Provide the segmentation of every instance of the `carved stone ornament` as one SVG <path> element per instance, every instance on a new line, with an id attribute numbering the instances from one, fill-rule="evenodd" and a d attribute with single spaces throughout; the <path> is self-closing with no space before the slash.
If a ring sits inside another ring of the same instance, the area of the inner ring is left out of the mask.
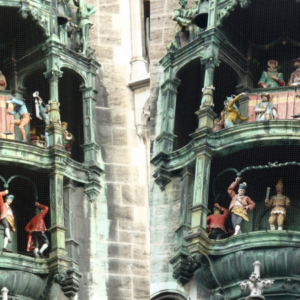
<path id="1" fill-rule="evenodd" d="M 21 1 L 21 7 L 18 12 L 24 20 L 25 19 L 30 15 L 38 24 L 39 24 L 43 31 L 45 36 L 49 36 L 50 35 L 50 31 L 49 27 L 50 25 L 48 20 L 50 16 L 47 14 L 41 14 L 41 10 L 37 8 L 33 7 L 31 7 L 27 1 Z"/>
<path id="2" fill-rule="evenodd" d="M 245 291 L 246 290 L 250 290 L 251 292 L 250 296 L 247 297 L 246 300 L 257 299 L 266 299 L 262 295 L 263 290 L 269 288 L 273 285 L 274 281 L 272 280 L 266 279 L 264 280 L 260 279 L 260 267 L 261 265 L 259 261 L 257 261 L 253 264 L 254 266 L 254 272 L 250 275 L 249 280 L 244 280 L 240 285 L 241 290 Z"/>

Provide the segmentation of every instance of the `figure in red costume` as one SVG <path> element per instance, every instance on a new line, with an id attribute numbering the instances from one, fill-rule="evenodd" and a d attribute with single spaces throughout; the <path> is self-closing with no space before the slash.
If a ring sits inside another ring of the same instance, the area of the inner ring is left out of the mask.
<path id="1" fill-rule="evenodd" d="M 6 191 L 0 192 L 0 206 L 1 212 L 0 221 L 1 225 L 5 228 L 5 234 L 3 247 L 2 251 L 5 252 L 12 252 L 11 250 L 7 249 L 7 244 L 11 242 L 11 238 L 10 234 L 11 230 L 16 232 L 14 224 L 14 218 L 13 213 L 10 207 L 10 205 L 14 198 L 13 194 L 6 197 L 6 202 L 3 201 L 3 196 L 8 194 L 8 190 L 4 190 Z"/>
<path id="2" fill-rule="evenodd" d="M 215 203 L 214 212 L 215 213 L 207 217 L 207 229 L 209 232 L 209 238 L 218 240 L 226 238 L 226 235 L 225 222 L 229 214 L 229 210 L 220 206 L 218 203 Z M 222 210 L 223 214 L 220 214 Z"/>
<path id="3" fill-rule="evenodd" d="M 48 211 L 48 207 L 40 204 L 37 202 L 35 202 L 36 210 L 36 214 L 29 222 L 26 226 L 25 229 L 28 234 L 27 245 L 27 251 L 29 251 L 33 250 L 34 256 L 37 258 L 45 258 L 43 254 L 43 253 L 47 248 L 49 244 L 49 240 L 45 234 L 45 232 L 47 229 L 44 222 L 44 218 Z M 40 247 L 39 240 L 43 240 L 43 244 L 40 249 L 39 247 Z M 32 241 L 34 242 L 34 246 L 32 245 Z"/>

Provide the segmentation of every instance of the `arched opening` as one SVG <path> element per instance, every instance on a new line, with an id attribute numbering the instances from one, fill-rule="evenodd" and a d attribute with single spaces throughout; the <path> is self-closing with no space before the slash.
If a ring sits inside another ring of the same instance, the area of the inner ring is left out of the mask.
<path id="1" fill-rule="evenodd" d="M 20 69 L 26 68 L 26 64 L 29 67 L 32 63 L 36 61 L 36 55 L 33 61 L 28 60 L 29 55 L 40 47 L 39 46 L 46 40 L 42 29 L 30 17 L 23 19 L 16 8 L 6 7 L 0 6 L 0 22 L 1 34 L 0 32 L 1 44 L 0 58 L 1 64 L 1 70 L 6 78 L 8 84 L 7 89 L 15 88 L 16 75 Z"/>
<path id="2" fill-rule="evenodd" d="M 286 84 L 293 69 L 292 59 L 299 57 L 299 51 L 300 41 L 299 37 L 300 25 L 298 21 L 298 17 L 300 6 L 296 1 L 292 1 L 287 4 L 285 1 L 278 0 L 274 0 L 271 7 L 269 2 L 265 1 L 252 1 L 250 5 L 247 9 L 242 9 L 238 4 L 234 11 L 230 12 L 229 16 L 224 22 L 223 26 L 220 28 L 229 39 L 231 44 L 248 60 L 248 68 L 254 76 L 254 87 L 257 88 L 257 84 L 263 71 L 267 71 L 268 68 L 267 61 L 271 59 L 278 60 L 279 64 L 278 71 L 282 73 Z"/>
<path id="3" fill-rule="evenodd" d="M 82 80 L 78 74 L 71 70 L 66 68 L 62 68 L 63 76 L 59 80 L 59 92 L 60 106 L 61 122 L 68 122 L 68 127 L 67 131 L 73 135 L 74 139 L 71 145 L 71 158 L 79 162 L 84 162 L 84 155 L 82 147 L 80 146 L 84 144 L 83 117 L 83 107 L 82 92 L 80 91 L 80 87 L 82 83 Z M 94 112 L 90 112 L 91 114 Z"/>
<path id="4" fill-rule="evenodd" d="M 28 223 L 35 215 L 35 203 L 36 201 L 49 208 L 49 210 L 44 219 L 45 225 L 48 230 L 50 227 L 50 206 L 49 175 L 44 172 L 27 169 L 19 166 L 7 165 L 1 164 L 0 169 L 1 169 L 0 176 L 2 177 L 0 181 L 0 191 L 9 190 L 9 196 L 11 193 L 14 197 L 11 207 L 15 220 L 15 225 L 16 231 L 12 235 L 12 243 L 8 244 L 8 248 L 19 254 L 33 256 L 33 251 L 28 252 L 26 249 L 27 247 L 27 233 L 24 229 Z M 46 258 L 51 248 L 51 240 L 50 233 L 47 231 L 45 233 L 50 243 L 50 244 L 45 253 Z M 1 233 L 1 250 L 3 246 L 3 226 L 0 227 Z M 5 182 L 9 184 L 8 188 L 4 187 Z M 5 202 L 5 197 L 3 197 L 3 198 Z"/>
<path id="5" fill-rule="evenodd" d="M 174 133 L 177 137 L 174 143 L 173 150 L 180 149 L 191 141 L 190 134 L 194 132 L 198 124 L 198 120 L 195 112 L 199 110 L 201 100 L 204 74 L 201 65 L 199 58 L 190 62 L 186 65 L 178 72 L 177 77 L 181 81 L 181 85 L 178 87 L 178 91 L 176 105 L 175 118 Z"/>
<path id="6" fill-rule="evenodd" d="M 270 188 L 269 199 L 276 194 L 275 186 L 281 177 L 283 184 L 283 195 L 288 196 L 291 201 L 291 207 L 286 207 L 286 216 L 283 227 L 284 230 L 293 230 L 300 231 L 300 224 L 298 216 L 300 211 L 300 206 L 297 199 L 300 192 L 299 184 L 300 176 L 300 166 L 294 164 L 275 167 L 270 167 L 270 163 L 276 162 L 280 164 L 299 161 L 300 150 L 299 146 L 269 146 L 244 150 L 220 157 L 216 157 L 212 160 L 210 182 L 209 203 L 208 208 L 213 212 L 214 203 L 218 203 L 223 207 L 228 209 L 231 199 L 227 191 L 228 188 L 235 179 L 237 175 L 233 169 L 240 171 L 248 167 L 242 174 L 242 181 L 247 183 L 246 195 L 250 197 L 256 204 L 254 210 L 249 213 L 249 222 L 243 222 L 242 227 L 242 232 L 247 232 L 270 229 L 268 221 L 270 214 L 272 208 L 267 208 L 265 201 L 268 187 Z M 233 232 L 230 217 L 228 217 L 225 226 L 229 234 Z M 237 194 L 238 187 L 234 190 Z"/>

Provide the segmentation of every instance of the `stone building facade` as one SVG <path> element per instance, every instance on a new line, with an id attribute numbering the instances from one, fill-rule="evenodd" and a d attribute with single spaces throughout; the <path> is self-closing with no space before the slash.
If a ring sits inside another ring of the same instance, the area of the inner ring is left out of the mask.
<path id="1" fill-rule="evenodd" d="M 27 140 L 33 137 L 32 129 L 38 134 L 45 132 L 45 124 L 36 118 L 33 94 L 37 90 L 46 105 L 51 98 L 50 123 L 46 130 L 49 135 L 49 147 L 45 148 L 39 137 L 34 144 L 20 142 L 17 126 L 12 140 L 1 136 L 1 191 L 6 189 L 15 194 L 15 200 L 26 199 L 12 204 L 18 231 L 12 235 L 12 253 L 1 253 L 0 262 L 1 273 L 0 286 L 8 288 L 8 299 L 85 299 L 102 300 L 149 299 L 149 199 L 150 195 L 149 178 L 149 156 L 150 140 L 148 128 L 150 87 L 149 64 L 149 15 L 150 1 L 121 0 L 53 1 L 44 0 L 20 1 L 0 1 L 0 9 L 4 47 L 1 56 L 3 72 L 7 80 L 7 89 L 1 92 L 1 101 L 11 96 L 21 99 L 26 98 L 26 104 L 32 118 L 26 129 Z M 50 242 L 44 258 L 34 258 L 32 252 L 26 252 L 26 241 L 25 224 L 34 216 L 34 199 L 50 208 L 45 221 L 48 230 L 46 234 Z M 68 122 L 68 132 L 74 136 L 71 153 L 66 152 L 62 142 L 64 133 L 60 122 Z M 76 17 L 80 9 L 81 18 L 92 21 L 86 45 L 81 19 Z M 0 240 L 3 241 L 4 233 L 1 228 Z M 90 13 L 89 18 L 84 14 L 85 10 Z"/>

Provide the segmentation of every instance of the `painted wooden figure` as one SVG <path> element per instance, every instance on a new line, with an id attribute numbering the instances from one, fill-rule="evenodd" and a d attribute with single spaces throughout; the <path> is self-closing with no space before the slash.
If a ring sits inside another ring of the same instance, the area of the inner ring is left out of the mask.
<path id="1" fill-rule="evenodd" d="M 289 197 L 287 196 L 282 195 L 283 189 L 283 183 L 281 179 L 280 179 L 276 185 L 276 191 L 277 193 L 274 197 L 273 195 L 269 201 L 269 199 L 265 199 L 265 203 L 268 208 L 272 208 L 270 215 L 269 221 L 270 227 L 271 230 L 275 230 L 275 222 L 277 221 L 278 226 L 278 230 L 283 230 L 283 225 L 285 220 L 286 214 L 286 208 L 290 207 L 291 203 Z"/>
<path id="2" fill-rule="evenodd" d="M 235 231 L 234 235 L 242 234 L 241 229 L 241 225 L 243 221 L 243 220 L 248 221 L 249 221 L 248 215 L 247 211 L 255 208 L 255 202 L 254 202 L 247 196 L 245 196 L 247 185 L 245 182 L 238 184 L 241 178 L 237 177 L 233 183 L 229 186 L 228 191 L 229 196 L 232 198 L 229 208 L 229 210 L 231 213 L 231 219 L 233 227 Z M 239 184 L 238 191 L 237 195 L 234 190 L 237 186 Z"/>

